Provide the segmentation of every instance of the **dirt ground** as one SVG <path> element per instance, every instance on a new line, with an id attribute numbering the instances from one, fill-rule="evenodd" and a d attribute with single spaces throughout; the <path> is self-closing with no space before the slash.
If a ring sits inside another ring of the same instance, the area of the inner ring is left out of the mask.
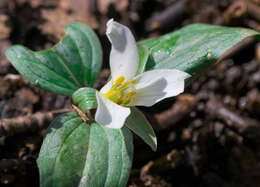
<path id="1" fill-rule="evenodd" d="M 6 120 L 12 125 L 3 127 L 4 122 L 0 121 L 0 186 L 9 187 L 30 187 L 39 186 L 39 175 L 36 162 L 46 129 L 53 117 L 71 107 L 69 98 L 55 95 L 37 88 L 24 79 L 10 64 L 4 55 L 4 50 L 14 44 L 22 44 L 34 50 L 39 50 L 49 48 L 58 41 L 64 33 L 63 27 L 68 23 L 74 21 L 79 21 L 89 25 L 96 31 L 101 41 L 104 51 L 104 57 L 103 68 L 95 87 L 100 89 L 109 75 L 108 65 L 109 43 L 105 35 L 105 24 L 110 17 L 130 27 L 138 40 L 163 34 L 193 23 L 205 23 L 229 26 L 240 26 L 254 29 L 260 32 L 260 0 L 166 0 L 18 0 L 0 0 L 0 120 Z M 252 40 L 236 53 L 229 58 L 216 65 L 196 80 L 187 88 L 184 93 L 175 98 L 168 99 L 150 108 L 140 107 L 150 120 L 158 137 L 158 149 L 155 153 L 137 137 L 135 137 L 135 154 L 128 186 L 135 187 L 149 186 L 156 187 L 243 187 L 255 187 L 260 186 L 260 42 Z"/>

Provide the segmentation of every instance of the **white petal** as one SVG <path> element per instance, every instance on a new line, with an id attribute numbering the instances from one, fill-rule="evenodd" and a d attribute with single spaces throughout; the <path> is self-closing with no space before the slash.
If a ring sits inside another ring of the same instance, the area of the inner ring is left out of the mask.
<path id="1" fill-rule="evenodd" d="M 109 128 L 121 128 L 124 124 L 126 119 L 129 115 L 130 113 L 130 109 L 125 107 L 120 106 L 104 97 L 98 92 L 96 92 L 96 96 L 98 105 L 95 117 L 96 122 Z"/>
<path id="2" fill-rule="evenodd" d="M 100 93 L 104 94 L 108 92 L 112 87 L 113 86 L 113 82 L 114 81 L 110 80 L 101 88 Z"/>
<path id="3" fill-rule="evenodd" d="M 187 73 L 177 70 L 169 70 L 161 69 L 159 70 L 154 70 L 146 72 L 136 77 L 135 80 L 137 80 L 136 89 L 136 94 L 132 96 L 131 106 L 135 105 L 142 106 L 151 106 L 156 103 L 162 100 L 162 99 L 178 95 L 184 91 L 184 81 L 185 79 L 190 77 L 191 76 Z"/>
<path id="4" fill-rule="evenodd" d="M 123 76 L 127 79 L 126 80 L 132 79 L 135 75 L 138 67 L 138 53 L 137 49 L 136 42 L 130 30 L 125 26 L 116 22 L 112 19 L 107 22 L 107 29 L 106 33 L 108 38 L 112 45 L 110 56 L 110 65 L 112 77 L 113 80 L 116 80 L 118 77 Z"/>

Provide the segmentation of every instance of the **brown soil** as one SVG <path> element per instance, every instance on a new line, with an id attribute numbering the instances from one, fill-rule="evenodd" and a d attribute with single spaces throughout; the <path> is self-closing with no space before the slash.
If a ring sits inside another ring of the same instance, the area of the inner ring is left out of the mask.
<path id="1" fill-rule="evenodd" d="M 0 119 L 16 120 L 25 126 L 17 130 L 0 128 L 0 132 L 4 134 L 0 139 L 0 186 L 30 187 L 39 186 L 39 175 L 36 162 L 46 129 L 54 114 L 47 113 L 54 110 L 58 111 L 70 108 L 70 101 L 68 97 L 58 96 L 36 88 L 23 78 L 10 64 L 4 56 L 4 50 L 14 44 L 22 44 L 34 50 L 49 48 L 59 40 L 64 33 L 63 28 L 69 22 L 78 21 L 88 24 L 96 31 L 101 40 L 104 51 L 104 62 L 102 71 L 96 87 L 101 87 L 109 74 L 108 65 L 109 43 L 105 35 L 105 23 L 111 17 L 130 27 L 138 40 L 163 34 L 193 23 L 205 23 L 230 26 L 238 26 L 250 28 L 260 31 L 260 0 L 239 1 L 231 0 L 139 0 L 29 0 L 0 0 Z M 254 41 L 228 59 L 224 60 L 192 83 L 181 96 L 161 102 L 150 108 L 141 108 L 152 123 L 158 137 L 158 152 L 153 152 L 139 138 L 135 136 L 135 156 L 128 186 L 135 187 L 149 186 L 156 187 L 166 186 L 183 187 L 234 187 L 255 187 L 260 186 L 260 43 Z M 34 123 L 36 118 L 37 128 L 27 126 L 23 121 L 33 116 Z"/>

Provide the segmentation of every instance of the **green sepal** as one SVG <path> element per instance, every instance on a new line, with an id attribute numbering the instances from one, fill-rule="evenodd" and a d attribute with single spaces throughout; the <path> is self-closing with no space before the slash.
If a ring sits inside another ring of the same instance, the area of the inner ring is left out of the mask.
<path id="1" fill-rule="evenodd" d="M 127 119 L 125 125 L 143 140 L 146 144 L 150 146 L 153 151 L 156 151 L 157 147 L 157 139 L 152 127 L 149 122 L 141 111 L 140 111 L 135 107 L 131 107 L 131 113 L 129 117 Z"/>

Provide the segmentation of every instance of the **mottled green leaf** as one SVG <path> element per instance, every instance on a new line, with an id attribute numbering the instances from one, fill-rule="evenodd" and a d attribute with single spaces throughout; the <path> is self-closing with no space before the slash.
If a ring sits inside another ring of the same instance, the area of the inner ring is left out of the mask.
<path id="1" fill-rule="evenodd" d="M 216 26 L 203 24 L 194 24 L 185 27 L 177 31 L 164 35 L 160 37 L 146 40 L 139 42 L 140 45 L 143 45 L 149 48 L 150 54 L 148 61 L 146 65 L 146 70 L 159 69 L 178 69 L 189 73 L 194 76 L 198 75 L 212 65 L 222 55 L 229 49 L 240 42 L 244 39 L 251 36 L 256 36 L 260 38 L 259 34 L 255 31 L 249 29 L 239 28 L 233 28 L 220 26 Z"/>
<path id="2" fill-rule="evenodd" d="M 138 45 L 139 60 L 138 67 L 136 74 L 137 75 L 143 73 L 145 71 L 145 67 L 149 56 L 149 52 L 148 47 L 147 47 L 143 45 Z"/>
<path id="3" fill-rule="evenodd" d="M 56 118 L 51 124 L 48 130 L 37 161 L 40 170 L 41 184 L 42 187 L 70 187 L 74 186 L 95 187 L 125 186 L 128 178 L 131 167 L 133 152 L 132 135 L 130 131 L 125 127 L 121 129 L 108 129 L 96 123 L 88 124 L 83 122 L 77 113 L 67 113 Z"/>
<path id="4" fill-rule="evenodd" d="M 14 67 L 32 83 L 42 88 L 55 93 L 63 95 L 72 95 L 78 88 L 86 86 L 92 86 L 97 77 L 100 70 L 102 58 L 102 51 L 100 43 L 95 33 L 90 28 L 83 24 L 79 23 L 72 23 L 65 26 L 66 35 L 62 38 L 60 42 L 50 49 L 37 52 L 34 52 L 22 46 L 18 45 L 13 46 L 6 51 L 6 55 Z"/>

